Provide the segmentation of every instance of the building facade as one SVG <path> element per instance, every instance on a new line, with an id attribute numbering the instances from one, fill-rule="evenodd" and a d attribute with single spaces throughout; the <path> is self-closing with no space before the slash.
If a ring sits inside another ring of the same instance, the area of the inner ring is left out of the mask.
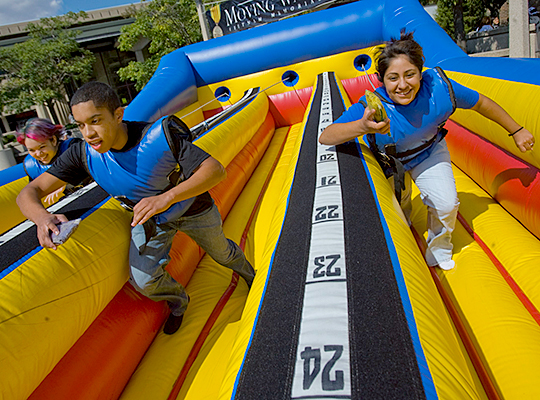
<path id="1" fill-rule="evenodd" d="M 133 82 L 121 82 L 117 74 L 118 69 L 127 66 L 130 61 L 143 61 L 147 55 L 146 48 L 149 41 L 142 38 L 132 51 L 124 52 L 117 49 L 117 40 L 121 33 L 121 28 L 133 22 L 134 18 L 128 17 L 128 7 L 144 7 L 144 2 L 135 4 L 88 11 L 87 16 L 80 25 L 74 27 L 82 33 L 77 38 L 77 42 L 83 47 L 91 51 L 95 55 L 96 60 L 93 66 L 93 74 L 92 79 L 106 83 L 113 87 L 120 97 L 123 104 L 127 105 L 137 94 Z M 51 118 L 49 110 L 44 105 L 36 105 L 23 112 L 13 114 L 1 112 L 0 133 L 4 136 L 12 134 L 19 128 L 25 124 L 27 120 L 34 117 Z M 0 47 L 9 46 L 25 41 L 28 37 L 26 28 L 29 22 L 38 22 L 37 20 L 0 26 Z M 69 109 L 64 105 L 56 104 L 55 109 L 56 113 L 64 124 L 69 122 Z M 76 89 L 78 83 L 74 82 L 65 86 L 66 99 L 69 99 Z M 18 151 L 14 148 L 16 159 Z"/>

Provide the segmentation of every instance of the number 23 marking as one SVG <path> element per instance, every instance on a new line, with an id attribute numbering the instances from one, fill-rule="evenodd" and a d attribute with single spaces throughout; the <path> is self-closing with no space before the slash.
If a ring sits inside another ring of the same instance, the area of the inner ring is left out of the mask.
<path id="1" fill-rule="evenodd" d="M 328 277 L 339 276 L 341 275 L 341 268 L 337 267 L 333 270 L 332 269 L 336 263 L 342 256 L 338 254 L 332 254 L 334 255 L 320 256 L 314 258 L 314 263 L 316 267 L 313 272 L 313 278 L 320 278 L 326 276 Z M 324 262 L 330 260 L 329 264 L 327 266 Z M 326 267 L 326 271 L 322 269 Z"/>

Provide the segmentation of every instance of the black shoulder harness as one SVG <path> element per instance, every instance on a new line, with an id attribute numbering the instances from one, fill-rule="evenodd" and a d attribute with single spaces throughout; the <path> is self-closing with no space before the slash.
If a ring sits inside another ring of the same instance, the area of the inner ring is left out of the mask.
<path id="1" fill-rule="evenodd" d="M 174 115 L 170 115 L 162 120 L 162 128 L 170 148 L 173 153 L 176 160 L 178 161 L 180 154 L 179 154 L 181 145 L 179 140 L 185 140 L 191 143 L 194 139 L 192 133 L 186 124 L 179 118 Z M 169 187 L 164 190 L 164 192 L 177 185 L 181 182 L 186 179 L 182 171 L 182 167 L 178 163 L 178 167 L 171 171 L 167 177 L 170 183 Z"/>
<path id="2" fill-rule="evenodd" d="M 453 106 L 452 113 L 456 110 L 457 106 L 457 104 L 454 90 L 453 89 L 452 85 L 449 78 L 448 78 L 444 72 L 440 67 L 436 66 L 434 69 L 437 71 L 443 80 L 447 85 L 449 90 L 450 98 Z"/>

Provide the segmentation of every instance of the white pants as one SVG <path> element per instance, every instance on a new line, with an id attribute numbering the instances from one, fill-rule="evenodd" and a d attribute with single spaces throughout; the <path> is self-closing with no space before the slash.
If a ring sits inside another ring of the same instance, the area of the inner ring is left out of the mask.
<path id="1" fill-rule="evenodd" d="M 411 198 L 412 189 L 411 178 L 420 190 L 422 201 L 428 208 L 427 225 L 428 234 L 427 239 L 426 261 L 430 267 L 451 259 L 453 246 L 451 240 L 451 236 L 455 226 L 459 204 L 455 182 L 450 160 L 450 155 L 444 140 L 437 144 L 432 154 L 425 160 L 405 173 L 405 189 L 402 193 L 401 206 L 409 222 L 412 209 Z"/>

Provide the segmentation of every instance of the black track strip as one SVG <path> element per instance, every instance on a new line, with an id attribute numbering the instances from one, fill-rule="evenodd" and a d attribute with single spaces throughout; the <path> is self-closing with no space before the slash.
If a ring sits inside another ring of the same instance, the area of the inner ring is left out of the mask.
<path id="1" fill-rule="evenodd" d="M 381 221 L 369 181 L 355 142 L 349 142 L 336 147 L 338 158 L 342 191 L 349 316 L 349 334 L 352 399 L 405 399 L 410 400 L 426 398 L 412 342 Z M 331 89 L 333 105 L 334 121 L 344 112 L 344 103 L 337 104 L 341 96 L 337 84 L 332 84 Z"/>
<path id="2" fill-rule="evenodd" d="M 318 77 L 318 85 L 300 151 L 296 173 L 291 191 L 289 205 L 272 266 L 264 299 L 262 305 L 250 348 L 247 353 L 238 384 L 235 399 L 277 400 L 290 398 L 292 378 L 294 371 L 296 352 L 302 309 L 306 269 L 309 255 L 312 213 L 316 180 L 316 142 L 322 92 L 320 88 L 322 77 Z"/>
<path id="3" fill-rule="evenodd" d="M 426 398 L 381 221 L 367 175 L 355 144 L 349 143 L 337 147 L 343 197 L 349 312 L 350 363 L 351 367 L 351 399 L 422 399 Z M 321 94 L 321 76 L 319 82 L 302 145 L 283 229 L 276 251 L 266 291 L 251 344 L 241 371 L 235 395 L 235 399 L 290 399 L 302 310 L 305 276 L 310 247 L 311 221 L 316 174 L 316 143 Z M 331 73 L 334 120 L 343 112 L 343 104 L 339 104 L 340 93 Z"/>
<path id="4" fill-rule="evenodd" d="M 349 217 L 344 221 L 348 283 L 348 288 L 352 389 L 353 398 L 362 399 L 426 399 L 410 334 L 408 327 L 377 207 L 361 160 L 355 143 L 348 143 L 337 147 L 341 176 L 344 215 Z M 342 171 L 355 171 L 354 175 Z"/>
<path id="5" fill-rule="evenodd" d="M 37 238 L 37 229 L 34 224 L 33 226 L 21 233 L 16 237 L 1 245 L 0 248 L 0 272 L 4 271 L 8 267 L 22 258 L 39 246 L 39 242 Z M 70 220 L 75 219 L 80 217 L 105 199 L 109 196 L 101 187 L 97 186 L 70 203 L 55 212 L 57 214 L 64 214 Z"/>

